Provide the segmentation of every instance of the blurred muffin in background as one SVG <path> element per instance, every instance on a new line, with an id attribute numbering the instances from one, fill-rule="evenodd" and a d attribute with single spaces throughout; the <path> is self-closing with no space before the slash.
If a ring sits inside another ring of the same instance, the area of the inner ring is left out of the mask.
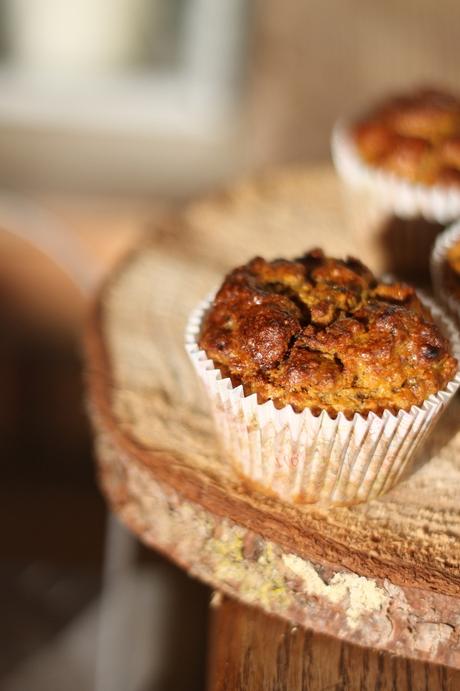
<path id="1" fill-rule="evenodd" d="M 440 90 L 424 88 L 387 99 L 364 115 L 346 122 L 339 122 L 334 129 L 332 144 L 333 157 L 337 170 L 345 185 L 349 215 L 352 230 L 366 259 L 379 271 L 393 271 L 425 282 L 428 276 L 429 257 L 435 239 L 445 225 L 460 216 L 460 101 L 456 96 Z"/>
<path id="2" fill-rule="evenodd" d="M 434 246 L 431 259 L 431 273 L 434 290 L 437 298 L 452 314 L 460 325 L 460 222 L 459 220 L 439 235 Z"/>

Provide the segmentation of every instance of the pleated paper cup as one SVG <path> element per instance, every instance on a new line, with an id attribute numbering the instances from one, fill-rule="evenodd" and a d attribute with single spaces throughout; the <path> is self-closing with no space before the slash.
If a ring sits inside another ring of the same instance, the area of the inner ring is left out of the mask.
<path id="1" fill-rule="evenodd" d="M 395 484 L 410 464 L 419 446 L 432 428 L 460 385 L 460 373 L 443 390 L 425 400 L 420 407 L 414 406 L 408 411 L 400 410 L 396 415 L 387 410 L 380 416 L 372 412 L 365 416 L 356 413 L 350 420 L 341 412 L 334 418 L 325 411 L 316 416 L 308 408 L 297 414 L 290 405 L 277 409 L 270 400 L 262 404 L 258 403 L 256 394 L 245 396 L 242 386 L 233 387 L 230 378 L 223 378 L 219 370 L 197 343 L 203 318 L 211 303 L 212 298 L 202 302 L 191 314 L 186 329 L 186 349 L 208 397 L 217 432 L 227 459 L 241 476 L 261 490 L 290 502 L 315 503 L 330 505 L 344 505 L 364 502 L 383 494 Z M 460 342 L 454 325 L 441 309 L 430 301 L 426 301 L 435 319 L 451 342 L 454 356 L 460 359 Z"/>
<path id="2" fill-rule="evenodd" d="M 433 287 L 438 301 L 447 308 L 457 321 L 460 326 L 460 296 L 450 291 L 446 279 L 446 267 L 447 253 L 451 247 L 460 242 L 460 221 L 457 221 L 442 233 L 437 239 L 432 252 L 431 259 L 431 272 Z"/>
<path id="3" fill-rule="evenodd" d="M 369 165 L 362 159 L 350 133 L 350 127 L 343 121 L 334 126 L 331 145 L 334 165 L 344 185 L 346 210 L 350 229 L 363 260 L 370 265 L 377 274 L 389 271 L 417 274 L 428 270 L 431 249 L 436 237 L 446 225 L 460 217 L 460 189 L 438 185 L 429 186 L 411 182 L 393 174 Z"/>

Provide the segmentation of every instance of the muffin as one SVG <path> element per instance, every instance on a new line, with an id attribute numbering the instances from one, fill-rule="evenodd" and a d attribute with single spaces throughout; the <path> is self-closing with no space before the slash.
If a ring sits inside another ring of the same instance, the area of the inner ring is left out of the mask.
<path id="1" fill-rule="evenodd" d="M 326 257 L 321 250 L 314 250 L 293 261 L 281 259 L 269 262 L 259 257 L 229 273 L 212 302 L 207 301 L 192 314 L 187 331 L 187 349 L 207 392 L 226 454 L 242 476 L 263 490 L 291 501 L 343 504 L 363 501 L 379 495 L 393 485 L 413 457 L 414 452 L 458 386 L 456 357 L 458 346 L 455 330 L 437 307 L 425 304 L 408 284 L 379 282 L 359 260 L 350 258 L 344 261 Z"/>
<path id="2" fill-rule="evenodd" d="M 456 222 L 437 238 L 433 251 L 431 261 L 431 266 L 432 280 L 436 296 L 441 303 L 444 304 L 460 324 L 460 222 Z"/>
<path id="3" fill-rule="evenodd" d="M 337 125 L 333 134 L 332 148 L 335 165 L 346 186 L 349 213 L 352 229 L 367 257 L 379 271 L 390 270 L 423 278 L 427 273 L 430 252 L 435 239 L 446 225 L 460 215 L 460 100 L 450 93 L 432 89 L 420 89 L 415 92 L 390 98 L 362 117 Z"/>
<path id="4" fill-rule="evenodd" d="M 361 159 L 370 166 L 388 172 L 411 182 L 429 186 L 436 185 L 460 188 L 460 100 L 449 94 L 432 90 L 421 90 L 406 97 L 397 97 L 381 105 L 364 118 L 351 126 L 351 135 Z"/>

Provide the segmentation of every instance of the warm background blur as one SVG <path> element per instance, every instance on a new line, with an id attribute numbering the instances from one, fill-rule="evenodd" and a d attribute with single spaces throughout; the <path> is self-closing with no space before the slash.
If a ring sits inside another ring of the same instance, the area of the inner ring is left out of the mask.
<path id="1" fill-rule="evenodd" d="M 95 486 L 89 429 L 85 418 L 79 337 L 87 297 L 98 281 L 129 247 L 147 234 L 166 206 L 276 162 L 326 162 L 330 129 L 337 116 L 363 106 L 383 93 L 421 82 L 458 89 L 460 5 L 452 0 L 339 1 L 255 0 L 1 0 L 0 5 L 0 228 L 0 419 L 2 482 L 0 486 L 0 689 L 10 691 L 92 690 L 97 675 L 100 691 L 136 691 L 202 688 L 208 592 L 156 557 L 136 548 L 135 567 L 116 596 L 130 605 L 113 629 L 129 630 L 131 677 L 115 687 L 97 667 L 97 654 L 117 656 L 123 641 L 101 640 L 100 619 L 106 513 Z M 171 640 L 179 651 L 182 665 L 171 665 Z"/>
<path id="2" fill-rule="evenodd" d="M 2 0 L 1 5 L 2 50 L 0 66 L 0 183 L 10 186 L 108 192 L 186 194 L 268 162 L 327 158 L 330 129 L 337 115 L 366 104 L 380 94 L 412 84 L 433 83 L 455 87 L 460 51 L 457 31 L 460 9 L 455 0 L 389 0 L 382 4 L 361 0 L 317 2 L 262 0 L 251 2 L 240 0 L 84 0 Z"/>

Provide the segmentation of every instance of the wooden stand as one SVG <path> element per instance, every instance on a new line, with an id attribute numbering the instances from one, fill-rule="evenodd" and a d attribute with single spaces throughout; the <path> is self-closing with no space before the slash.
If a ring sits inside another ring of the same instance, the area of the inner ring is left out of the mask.
<path id="1" fill-rule="evenodd" d="M 209 691 L 233 691 L 240 688 L 249 691 L 317 691 L 328 689 L 335 691 L 392 691 L 454 691 L 460 687 L 460 672 L 440 666 L 390 655 L 386 653 L 345 643 L 334 638 L 301 629 L 274 617 L 267 616 L 263 612 L 224 597 L 213 606 L 210 641 Z"/>
<path id="2" fill-rule="evenodd" d="M 256 254 L 293 257 L 316 244 L 337 255 L 360 251 L 352 246 L 345 229 L 337 181 L 329 169 L 297 170 L 276 172 L 189 207 L 183 216 L 158 228 L 149 244 L 116 272 L 99 297 L 87 333 L 88 385 L 99 460 L 101 485 L 115 512 L 143 541 L 171 557 L 192 574 L 220 590 L 297 625 L 350 642 L 460 668 L 460 437 L 457 433 L 460 405 L 455 401 L 419 459 L 417 470 L 384 498 L 365 505 L 327 510 L 309 506 L 289 506 L 246 488 L 226 464 L 219 451 L 202 395 L 183 348 L 183 331 L 189 310 L 220 281 L 224 271 Z M 266 686 L 270 688 L 304 688 L 300 686 Z"/>

